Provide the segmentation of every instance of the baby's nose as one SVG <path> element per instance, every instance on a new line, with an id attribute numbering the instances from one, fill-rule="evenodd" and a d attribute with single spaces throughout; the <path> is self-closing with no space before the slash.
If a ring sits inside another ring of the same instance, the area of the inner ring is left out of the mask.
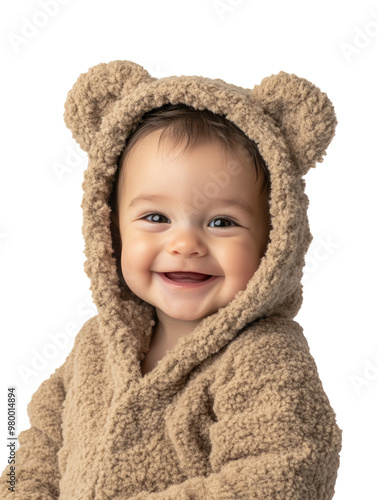
<path id="1" fill-rule="evenodd" d="M 179 254 L 184 256 L 197 255 L 204 255 L 207 251 L 207 247 L 203 239 L 192 230 L 190 228 L 185 230 L 177 231 L 174 235 L 169 242 L 167 247 L 167 251 L 172 254 Z"/>

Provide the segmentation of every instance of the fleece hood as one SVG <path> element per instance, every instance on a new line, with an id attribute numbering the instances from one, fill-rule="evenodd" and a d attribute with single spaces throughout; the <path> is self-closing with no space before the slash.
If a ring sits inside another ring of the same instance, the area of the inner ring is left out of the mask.
<path id="1" fill-rule="evenodd" d="M 93 300 L 97 308 L 101 334 L 107 343 L 115 376 L 120 380 L 130 380 L 138 375 L 140 367 L 140 360 L 148 350 L 156 318 L 153 306 L 145 302 L 123 286 L 119 278 L 111 239 L 109 198 L 115 181 L 118 160 L 125 146 L 126 139 L 137 127 L 144 113 L 167 104 L 183 103 L 199 110 L 206 109 L 223 116 L 238 127 L 255 142 L 270 172 L 271 190 L 269 202 L 271 220 L 270 241 L 258 269 L 250 280 L 246 289 L 238 292 L 230 303 L 202 320 L 191 334 L 182 338 L 157 367 L 155 377 L 164 385 L 166 370 L 173 376 L 181 376 L 229 343 L 243 329 L 260 317 L 277 316 L 294 319 L 302 304 L 302 279 L 305 255 L 312 240 L 307 215 L 308 203 L 303 176 L 318 162 L 322 162 L 325 151 L 334 136 L 337 122 L 333 107 L 327 95 L 306 79 L 282 71 L 265 78 L 251 89 L 200 76 L 173 76 L 155 79 L 141 66 L 131 61 L 116 60 L 111 62 L 98 64 L 80 75 L 69 92 L 65 104 L 64 120 L 78 144 L 88 155 L 88 166 L 84 173 L 82 209 L 86 260 L 83 266 L 90 280 Z M 180 362 L 183 349 L 185 353 L 184 362 Z"/>

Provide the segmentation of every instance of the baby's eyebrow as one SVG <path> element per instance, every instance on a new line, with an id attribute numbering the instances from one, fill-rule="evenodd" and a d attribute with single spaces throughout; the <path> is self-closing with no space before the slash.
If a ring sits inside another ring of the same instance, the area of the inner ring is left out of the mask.
<path id="1" fill-rule="evenodd" d="M 232 206 L 237 207 L 250 214 L 254 214 L 253 208 L 249 205 L 242 199 L 234 200 L 236 199 L 223 199 L 215 198 L 212 202 L 212 204 L 219 205 L 224 205 L 228 207 Z M 127 208 L 131 208 L 143 202 L 147 201 L 159 201 L 166 200 L 167 196 L 155 194 L 144 194 L 136 197 L 132 199 Z"/>
<path id="2" fill-rule="evenodd" d="M 156 195 L 150 194 L 151 195 L 146 194 L 138 196 L 131 200 L 129 204 L 128 208 L 131 208 L 145 201 L 157 201 L 166 199 L 166 196 L 160 195 L 154 194 Z"/>

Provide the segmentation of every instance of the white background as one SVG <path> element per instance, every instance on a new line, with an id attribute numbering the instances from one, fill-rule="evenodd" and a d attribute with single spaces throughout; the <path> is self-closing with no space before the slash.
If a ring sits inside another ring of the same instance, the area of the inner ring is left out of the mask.
<path id="1" fill-rule="evenodd" d="M 142 65 L 155 77 L 174 75 L 202 75 L 251 88 L 265 77 L 283 70 L 310 80 L 326 93 L 334 104 L 339 124 L 324 161 L 306 175 L 310 226 L 314 239 L 308 252 L 304 277 L 304 303 L 296 319 L 303 327 L 322 382 L 343 433 L 343 445 L 335 495 L 335 500 L 376 499 L 377 344 L 374 314 L 376 307 L 376 175 L 377 1 L 303 1 L 199 0 L 135 0 L 131 1 L 55 0 L 2 2 L 0 9 L 2 74 L 1 78 L 0 251 L 0 371 L 0 470 L 5 469 L 7 459 L 6 436 L 7 386 L 17 386 L 17 411 L 18 433 L 30 426 L 25 407 L 41 383 L 63 363 L 72 348 L 75 334 L 85 321 L 97 312 L 91 301 L 89 282 L 84 270 L 81 204 L 83 172 L 87 164 L 86 157 L 73 140 L 63 121 L 64 104 L 67 93 L 79 75 L 98 63 L 127 58 Z M 50 14 L 41 7 L 50 3 Z"/>

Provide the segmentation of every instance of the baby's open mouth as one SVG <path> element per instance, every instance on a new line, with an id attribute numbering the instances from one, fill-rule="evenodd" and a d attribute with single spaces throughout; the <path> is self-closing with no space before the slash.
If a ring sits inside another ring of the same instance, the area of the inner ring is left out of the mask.
<path id="1" fill-rule="evenodd" d="M 190 272 L 167 272 L 169 273 L 164 273 L 165 276 L 170 279 L 174 281 L 191 283 L 205 281 L 211 278 L 213 276 L 209 275 L 200 273 Z"/>

